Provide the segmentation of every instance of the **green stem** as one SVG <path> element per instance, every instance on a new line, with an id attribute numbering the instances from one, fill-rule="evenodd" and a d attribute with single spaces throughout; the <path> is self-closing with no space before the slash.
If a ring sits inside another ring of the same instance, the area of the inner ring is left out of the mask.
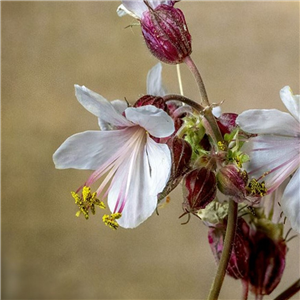
<path id="1" fill-rule="evenodd" d="M 298 292 L 299 292 L 300 288 L 300 279 L 299 279 L 287 289 L 275 298 L 274 300 L 285 300 L 289 299 Z"/>
<path id="2" fill-rule="evenodd" d="M 189 56 L 184 59 L 184 61 L 193 75 L 197 83 L 199 89 L 201 100 L 201 104 L 202 102 L 205 107 L 204 116 L 208 122 L 214 135 L 213 140 L 219 141 L 223 141 L 223 138 L 220 131 L 215 118 L 212 113 L 212 109 L 210 105 L 205 87 L 205 86 L 199 71 L 197 67 L 190 56 Z M 216 144 L 217 148 L 219 147 Z"/>
<path id="3" fill-rule="evenodd" d="M 209 295 L 207 299 L 210 300 L 217 300 L 223 283 L 227 267 L 230 257 L 235 235 L 237 220 L 238 210 L 237 208 L 238 206 L 236 202 L 232 200 L 229 200 L 228 219 L 224 242 L 224 245 L 222 253 L 217 272 L 212 285 Z"/>
<path id="4" fill-rule="evenodd" d="M 184 61 L 190 70 L 192 74 L 193 74 L 199 88 L 199 90 L 201 98 L 201 104 L 202 102 L 205 106 L 209 106 L 210 105 L 204 83 L 201 76 L 199 71 L 197 67 L 189 55 L 184 59 Z"/>

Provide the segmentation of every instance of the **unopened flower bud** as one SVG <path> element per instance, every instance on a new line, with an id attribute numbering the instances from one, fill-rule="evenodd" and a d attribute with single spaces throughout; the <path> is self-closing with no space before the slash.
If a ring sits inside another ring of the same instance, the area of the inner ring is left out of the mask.
<path id="1" fill-rule="evenodd" d="M 203 168 L 196 169 L 190 172 L 185 176 L 184 180 L 184 184 L 186 193 L 185 198 L 183 205 L 183 210 L 189 213 L 196 213 L 200 209 L 202 209 L 214 199 L 216 195 L 216 177 L 214 172 L 208 168 L 202 167 Z"/>
<path id="2" fill-rule="evenodd" d="M 134 107 L 138 107 L 148 105 L 152 105 L 165 111 L 167 111 L 167 106 L 165 102 L 162 97 L 155 96 L 149 95 L 145 95 L 137 100 L 133 106 Z"/>
<path id="3" fill-rule="evenodd" d="M 162 193 L 159 194 L 158 199 L 159 201 L 168 195 L 180 182 L 183 177 L 189 169 L 189 163 L 191 158 L 192 152 L 191 146 L 184 140 L 177 137 L 173 137 L 166 143 L 169 147 L 171 153 L 172 163 L 169 181 L 166 186 Z"/>
<path id="4" fill-rule="evenodd" d="M 244 198 L 246 194 L 246 188 L 248 180 L 248 176 L 246 171 L 243 171 L 234 165 L 226 165 L 219 170 L 217 174 L 217 185 L 219 190 L 225 195 L 231 196 L 238 201 L 244 199 Z"/>
<path id="5" fill-rule="evenodd" d="M 285 266 L 285 258 L 287 251 L 287 246 L 285 240 L 281 237 L 270 236 L 267 231 L 258 228 L 252 232 L 251 237 L 252 245 L 249 260 L 249 277 L 250 289 L 256 296 L 261 295 L 269 295 L 274 290 L 281 280 Z M 280 224 L 271 224 L 274 226 L 280 226 Z"/>
<path id="6" fill-rule="evenodd" d="M 163 62 L 171 64 L 177 64 L 182 62 L 184 58 L 190 55 L 192 51 L 191 44 L 191 39 L 184 16 L 181 10 L 173 7 L 173 5 L 161 4 L 154 9 L 150 9 L 144 13 L 140 21 L 143 35 L 147 46 L 153 55 Z"/>

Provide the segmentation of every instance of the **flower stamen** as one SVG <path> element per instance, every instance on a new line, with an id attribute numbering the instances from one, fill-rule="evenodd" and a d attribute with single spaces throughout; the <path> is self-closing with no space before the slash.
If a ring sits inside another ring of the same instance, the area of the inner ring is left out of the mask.
<path id="1" fill-rule="evenodd" d="M 267 189 L 264 181 L 262 182 L 258 182 L 255 178 L 251 179 L 251 180 L 246 188 L 246 189 L 250 195 L 254 196 L 258 196 L 262 197 L 266 195 L 267 193 Z"/>
<path id="2" fill-rule="evenodd" d="M 109 226 L 110 228 L 114 230 L 118 229 L 119 225 L 116 220 L 118 219 L 123 215 L 120 213 L 114 213 L 110 215 L 104 215 L 102 219 L 105 225 Z"/>
<path id="3" fill-rule="evenodd" d="M 102 210 L 106 208 L 104 203 L 97 198 L 97 192 L 91 193 L 90 187 L 86 186 L 84 186 L 82 190 L 81 197 L 78 193 L 74 192 L 71 192 L 72 197 L 74 198 L 75 202 L 79 208 L 79 211 L 75 214 L 78 218 L 81 213 L 84 215 L 85 219 L 89 219 L 89 210 L 91 210 L 92 214 L 95 215 L 95 206 L 99 206 Z"/>

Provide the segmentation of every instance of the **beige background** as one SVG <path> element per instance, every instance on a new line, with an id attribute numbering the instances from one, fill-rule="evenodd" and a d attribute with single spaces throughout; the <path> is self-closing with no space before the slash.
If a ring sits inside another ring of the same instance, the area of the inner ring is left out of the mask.
<path id="1" fill-rule="evenodd" d="M 75 83 L 87 86 L 111 100 L 126 97 L 131 103 L 146 91 L 145 82 L 147 72 L 157 61 L 148 52 L 142 40 L 139 28 L 123 29 L 134 21 L 130 17 L 118 18 L 115 12 L 119 2 L 2 2 L 2 268 L 2 299 L 202 299 L 206 297 L 216 268 L 207 241 L 207 229 L 194 217 L 187 226 L 181 226 L 178 217 L 181 213 L 181 188 L 172 193 L 171 203 L 160 211 L 160 216 L 154 215 L 137 229 L 113 231 L 103 225 L 100 212 L 88 221 L 75 217 L 76 208 L 69 192 L 74 190 L 84 182 L 90 172 L 74 170 L 55 170 L 51 155 L 67 137 L 77 132 L 97 128 L 97 120 L 76 101 L 73 87 Z M 211 102 L 225 100 L 223 111 L 239 112 L 251 108 L 276 108 L 285 110 L 278 93 L 283 86 L 290 85 L 295 93 L 299 93 L 299 2 L 190 2 L 184 1 L 177 5 L 184 11 L 193 39 L 193 58 L 201 70 Z M 268 299 L 273 298 L 299 277 L 299 237 L 290 242 L 285 275 L 277 290 Z M 227 277 L 221 295 L 221 299 L 240 299 L 240 283 Z M 175 66 L 164 66 L 163 77 L 170 92 L 178 93 Z M 185 95 L 194 99 L 198 97 L 196 86 L 186 67 L 182 66 Z"/>

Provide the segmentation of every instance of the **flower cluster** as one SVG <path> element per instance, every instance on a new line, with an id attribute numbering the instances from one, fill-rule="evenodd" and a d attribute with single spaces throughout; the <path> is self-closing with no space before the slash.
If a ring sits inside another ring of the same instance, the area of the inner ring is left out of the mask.
<path id="1" fill-rule="evenodd" d="M 300 233 L 300 197 L 299 193 L 300 179 L 300 96 L 294 96 L 289 87 L 284 87 L 279 94 L 290 114 L 273 109 L 249 110 L 238 115 L 234 113 L 221 113 L 219 105 L 209 103 L 204 84 L 199 71 L 190 56 L 192 52 L 191 37 L 182 11 L 174 6 L 176 1 L 124 0 L 117 10 L 119 16 L 129 14 L 139 21 L 144 39 L 151 53 L 162 62 L 170 64 L 185 63 L 193 74 L 199 87 L 201 104 L 182 95 L 168 94 L 162 83 L 162 67 L 159 63 L 149 71 L 147 79 L 147 93 L 132 104 L 119 100 L 110 101 L 83 86 L 75 85 L 75 94 L 80 104 L 97 118 L 100 130 L 88 131 L 72 135 L 54 152 L 53 159 L 57 169 L 71 168 L 93 170 L 90 176 L 72 195 L 79 209 L 77 216 L 82 214 L 88 220 L 90 212 L 95 215 L 96 207 L 107 208 L 103 202 L 106 198 L 111 213 L 102 216 L 103 222 L 112 229 L 137 227 L 149 217 L 181 182 L 183 187 L 182 217 L 192 215 L 202 220 L 209 229 L 209 243 L 217 262 L 224 260 L 223 251 L 229 253 L 225 267 L 229 276 L 241 280 L 246 290 L 250 289 L 258 298 L 272 292 L 280 282 L 285 266 L 287 247 L 283 234 L 283 222 L 278 223 L 271 220 L 271 216 L 266 216 L 265 196 L 272 195 L 287 184 L 282 196 L 272 203 L 273 209 L 280 201 L 283 212 L 293 228 Z M 232 233 L 232 240 L 225 240 L 230 229 Z M 96 192 L 90 192 L 97 185 Z"/>
<path id="2" fill-rule="evenodd" d="M 269 295 L 276 287 L 280 281 L 284 271 L 287 249 L 286 241 L 283 237 L 283 223 L 273 223 L 270 219 L 266 217 L 262 208 L 252 210 L 247 212 L 247 208 L 241 206 L 240 211 L 240 216 L 237 222 L 237 227 L 233 247 L 228 265 L 226 271 L 228 275 L 235 279 L 241 280 L 243 286 L 245 291 L 251 290 L 255 294 L 257 298 L 264 295 Z M 208 237 L 209 243 L 214 256 L 217 262 L 219 262 L 224 246 L 224 239 L 226 231 L 227 219 L 227 215 L 223 219 L 221 217 L 215 224 L 211 223 L 209 228 Z M 212 223 L 217 220 L 211 220 Z"/>

